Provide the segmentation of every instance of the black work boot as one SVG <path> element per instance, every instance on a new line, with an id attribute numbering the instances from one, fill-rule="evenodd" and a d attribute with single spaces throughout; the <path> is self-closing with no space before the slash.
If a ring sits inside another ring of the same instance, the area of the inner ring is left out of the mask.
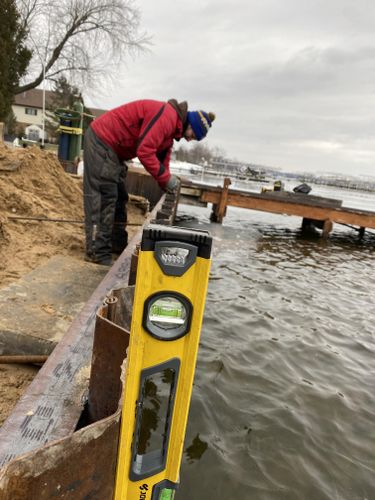
<path id="1" fill-rule="evenodd" d="M 94 263 L 99 265 L 108 266 L 112 266 L 113 262 L 111 255 L 110 257 L 108 257 L 98 258 L 91 254 L 91 255 L 86 254 L 84 260 L 88 262 Z"/>

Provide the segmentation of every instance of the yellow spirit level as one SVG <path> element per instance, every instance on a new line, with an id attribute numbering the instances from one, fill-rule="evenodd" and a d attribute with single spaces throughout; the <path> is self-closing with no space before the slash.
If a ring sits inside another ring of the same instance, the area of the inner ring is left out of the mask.
<path id="1" fill-rule="evenodd" d="M 126 374 L 115 491 L 115 500 L 172 500 L 177 486 L 197 355 L 211 260 L 212 239 L 208 232 L 157 225 L 150 225 L 144 231 L 139 255 Z"/>

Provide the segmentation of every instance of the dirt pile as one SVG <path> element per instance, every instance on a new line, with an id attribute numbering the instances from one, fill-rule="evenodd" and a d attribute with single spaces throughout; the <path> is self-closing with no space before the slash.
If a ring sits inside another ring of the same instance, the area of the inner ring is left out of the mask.
<path id="1" fill-rule="evenodd" d="M 84 224 L 27 220 L 12 220 L 11 217 L 44 218 L 83 221 L 83 204 L 82 179 L 70 175 L 65 172 L 54 153 L 43 151 L 36 147 L 24 149 L 11 149 L 0 143 L 0 287 L 5 286 L 45 262 L 54 255 L 67 255 L 82 260 L 84 256 Z M 0 427 L 20 396 L 37 373 L 38 367 L 30 366 L 0 365 Z M 141 197 L 131 196 L 128 205 L 129 238 L 135 233 L 144 222 L 148 206 L 148 201 Z"/>
<path id="2" fill-rule="evenodd" d="M 0 286 L 12 282 L 56 253 L 83 256 L 83 226 L 78 224 L 57 223 L 21 220 L 11 220 L 7 217 L 22 217 L 55 218 L 83 220 L 82 191 L 80 184 L 66 173 L 53 153 L 43 151 L 36 147 L 28 149 L 9 149 L 1 144 L 0 152 Z"/>
<path id="3" fill-rule="evenodd" d="M 54 154 L 42 151 L 38 148 L 26 149 L 10 149 L 0 143 L 0 287 L 6 285 L 41 264 L 55 254 L 70 254 L 82 258 L 84 245 L 83 226 L 76 224 L 62 224 L 32 221 L 10 220 L 9 216 L 75 219 L 83 219 L 82 196 L 82 189 L 79 183 L 66 174 Z M 30 366 L 0 365 L 0 427 L 18 399 L 37 373 L 38 368 Z"/>
<path id="4" fill-rule="evenodd" d="M 65 172 L 54 153 L 41 150 L 37 147 L 22 149 L 13 149 L 0 144 L 0 287 L 12 282 L 44 262 L 54 255 L 68 255 L 82 259 L 84 255 L 84 225 L 76 223 L 56 222 L 44 222 L 32 220 L 11 219 L 11 217 L 29 217 L 83 221 L 83 208 L 82 179 L 73 177 Z M 129 237 L 139 228 L 133 224 L 143 224 L 147 202 L 132 196 L 128 206 Z"/>

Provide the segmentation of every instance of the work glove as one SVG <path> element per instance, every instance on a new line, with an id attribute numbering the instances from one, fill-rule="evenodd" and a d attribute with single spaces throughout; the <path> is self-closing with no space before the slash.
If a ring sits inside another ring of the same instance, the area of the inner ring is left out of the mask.
<path id="1" fill-rule="evenodd" d="M 174 193 L 178 188 L 180 183 L 180 179 L 176 176 L 172 174 L 170 178 L 167 183 L 165 188 L 168 193 Z"/>

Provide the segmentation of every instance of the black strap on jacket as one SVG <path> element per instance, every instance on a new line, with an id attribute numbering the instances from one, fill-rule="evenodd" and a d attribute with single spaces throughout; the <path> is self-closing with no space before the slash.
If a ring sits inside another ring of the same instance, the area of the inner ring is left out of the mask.
<path id="1" fill-rule="evenodd" d="M 139 137 L 137 145 L 137 149 L 138 149 L 141 143 L 149 131 L 160 117 L 163 112 L 166 105 L 167 104 L 163 104 L 163 105 L 156 115 L 153 117 L 145 129 L 140 137 Z"/>

